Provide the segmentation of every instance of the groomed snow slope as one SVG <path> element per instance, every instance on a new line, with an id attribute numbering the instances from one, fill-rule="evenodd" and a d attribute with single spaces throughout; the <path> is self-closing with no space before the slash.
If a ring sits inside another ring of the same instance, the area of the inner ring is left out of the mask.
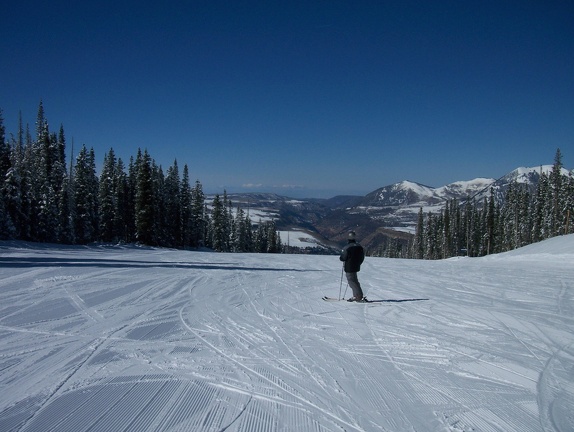
<path id="1" fill-rule="evenodd" d="M 574 236 L 564 236 L 505 254 L 476 259 L 465 258 L 434 262 L 367 258 L 359 277 L 374 304 L 321 301 L 321 295 L 339 295 L 341 267 L 337 256 L 313 256 L 201 253 L 131 247 L 66 247 L 0 242 L 0 430 L 4 432 L 164 431 L 574 431 Z"/>

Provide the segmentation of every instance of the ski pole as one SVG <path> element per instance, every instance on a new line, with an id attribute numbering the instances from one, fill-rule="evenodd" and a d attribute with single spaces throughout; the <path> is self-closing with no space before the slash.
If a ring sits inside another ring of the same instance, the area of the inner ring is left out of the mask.
<path id="1" fill-rule="evenodd" d="M 340 283 L 339 298 L 337 299 L 341 300 L 341 294 L 342 286 L 343 276 L 344 266 L 344 262 L 341 270 L 341 279 Z"/>

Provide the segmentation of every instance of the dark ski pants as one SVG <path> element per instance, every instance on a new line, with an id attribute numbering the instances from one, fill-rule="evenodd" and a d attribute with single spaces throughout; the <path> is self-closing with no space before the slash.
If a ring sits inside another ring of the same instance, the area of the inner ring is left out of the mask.
<path id="1" fill-rule="evenodd" d="M 363 296 L 363 292 L 360 284 L 358 280 L 357 273 L 355 272 L 347 272 L 346 275 L 348 283 L 351 288 L 353 292 L 353 297 L 358 298 L 362 298 Z"/>

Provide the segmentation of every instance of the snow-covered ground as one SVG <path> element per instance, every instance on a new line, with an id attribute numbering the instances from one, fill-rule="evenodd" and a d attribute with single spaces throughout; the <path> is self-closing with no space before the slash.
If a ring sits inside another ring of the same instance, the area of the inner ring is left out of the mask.
<path id="1" fill-rule="evenodd" d="M 372 304 L 321 301 L 323 295 L 339 297 L 341 266 L 337 256 L 222 254 L 129 247 L 66 247 L 0 242 L 0 431 L 13 431 L 395 431 L 574 431 L 574 236 L 566 236 L 496 256 L 435 261 L 367 259 L 359 276 Z"/>
<path id="2" fill-rule="evenodd" d="M 319 239 L 315 238 L 312 233 L 309 233 L 302 230 L 292 229 L 294 230 L 282 231 L 278 231 L 281 239 L 282 245 L 287 246 L 302 248 L 321 248 L 326 249 Z"/>

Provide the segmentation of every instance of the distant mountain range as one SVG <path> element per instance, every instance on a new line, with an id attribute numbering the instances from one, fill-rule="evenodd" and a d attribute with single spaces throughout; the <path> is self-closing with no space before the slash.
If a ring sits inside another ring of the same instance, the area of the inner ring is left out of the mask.
<path id="1" fill-rule="evenodd" d="M 455 199 L 462 201 L 471 198 L 479 200 L 489 196 L 492 189 L 497 200 L 502 201 L 509 185 L 514 181 L 526 185 L 534 190 L 542 172 L 549 173 L 552 169 L 552 165 L 546 165 L 535 168 L 518 168 L 498 179 L 480 178 L 467 181 L 458 181 L 441 187 L 435 188 L 410 181 L 403 181 L 380 188 L 364 196 L 338 196 L 328 199 L 296 199 L 268 193 L 231 194 L 228 196 L 234 206 L 240 205 L 244 211 L 249 211 L 252 222 L 274 219 L 279 230 L 299 230 L 311 235 L 321 244 L 336 251 L 345 241 L 347 233 L 351 229 L 356 231 L 362 243 L 369 248 L 374 248 L 391 238 L 399 238 L 406 241 L 414 231 L 420 207 L 425 212 L 439 212 L 448 200 Z M 568 171 L 563 168 L 563 174 L 568 175 Z"/>

